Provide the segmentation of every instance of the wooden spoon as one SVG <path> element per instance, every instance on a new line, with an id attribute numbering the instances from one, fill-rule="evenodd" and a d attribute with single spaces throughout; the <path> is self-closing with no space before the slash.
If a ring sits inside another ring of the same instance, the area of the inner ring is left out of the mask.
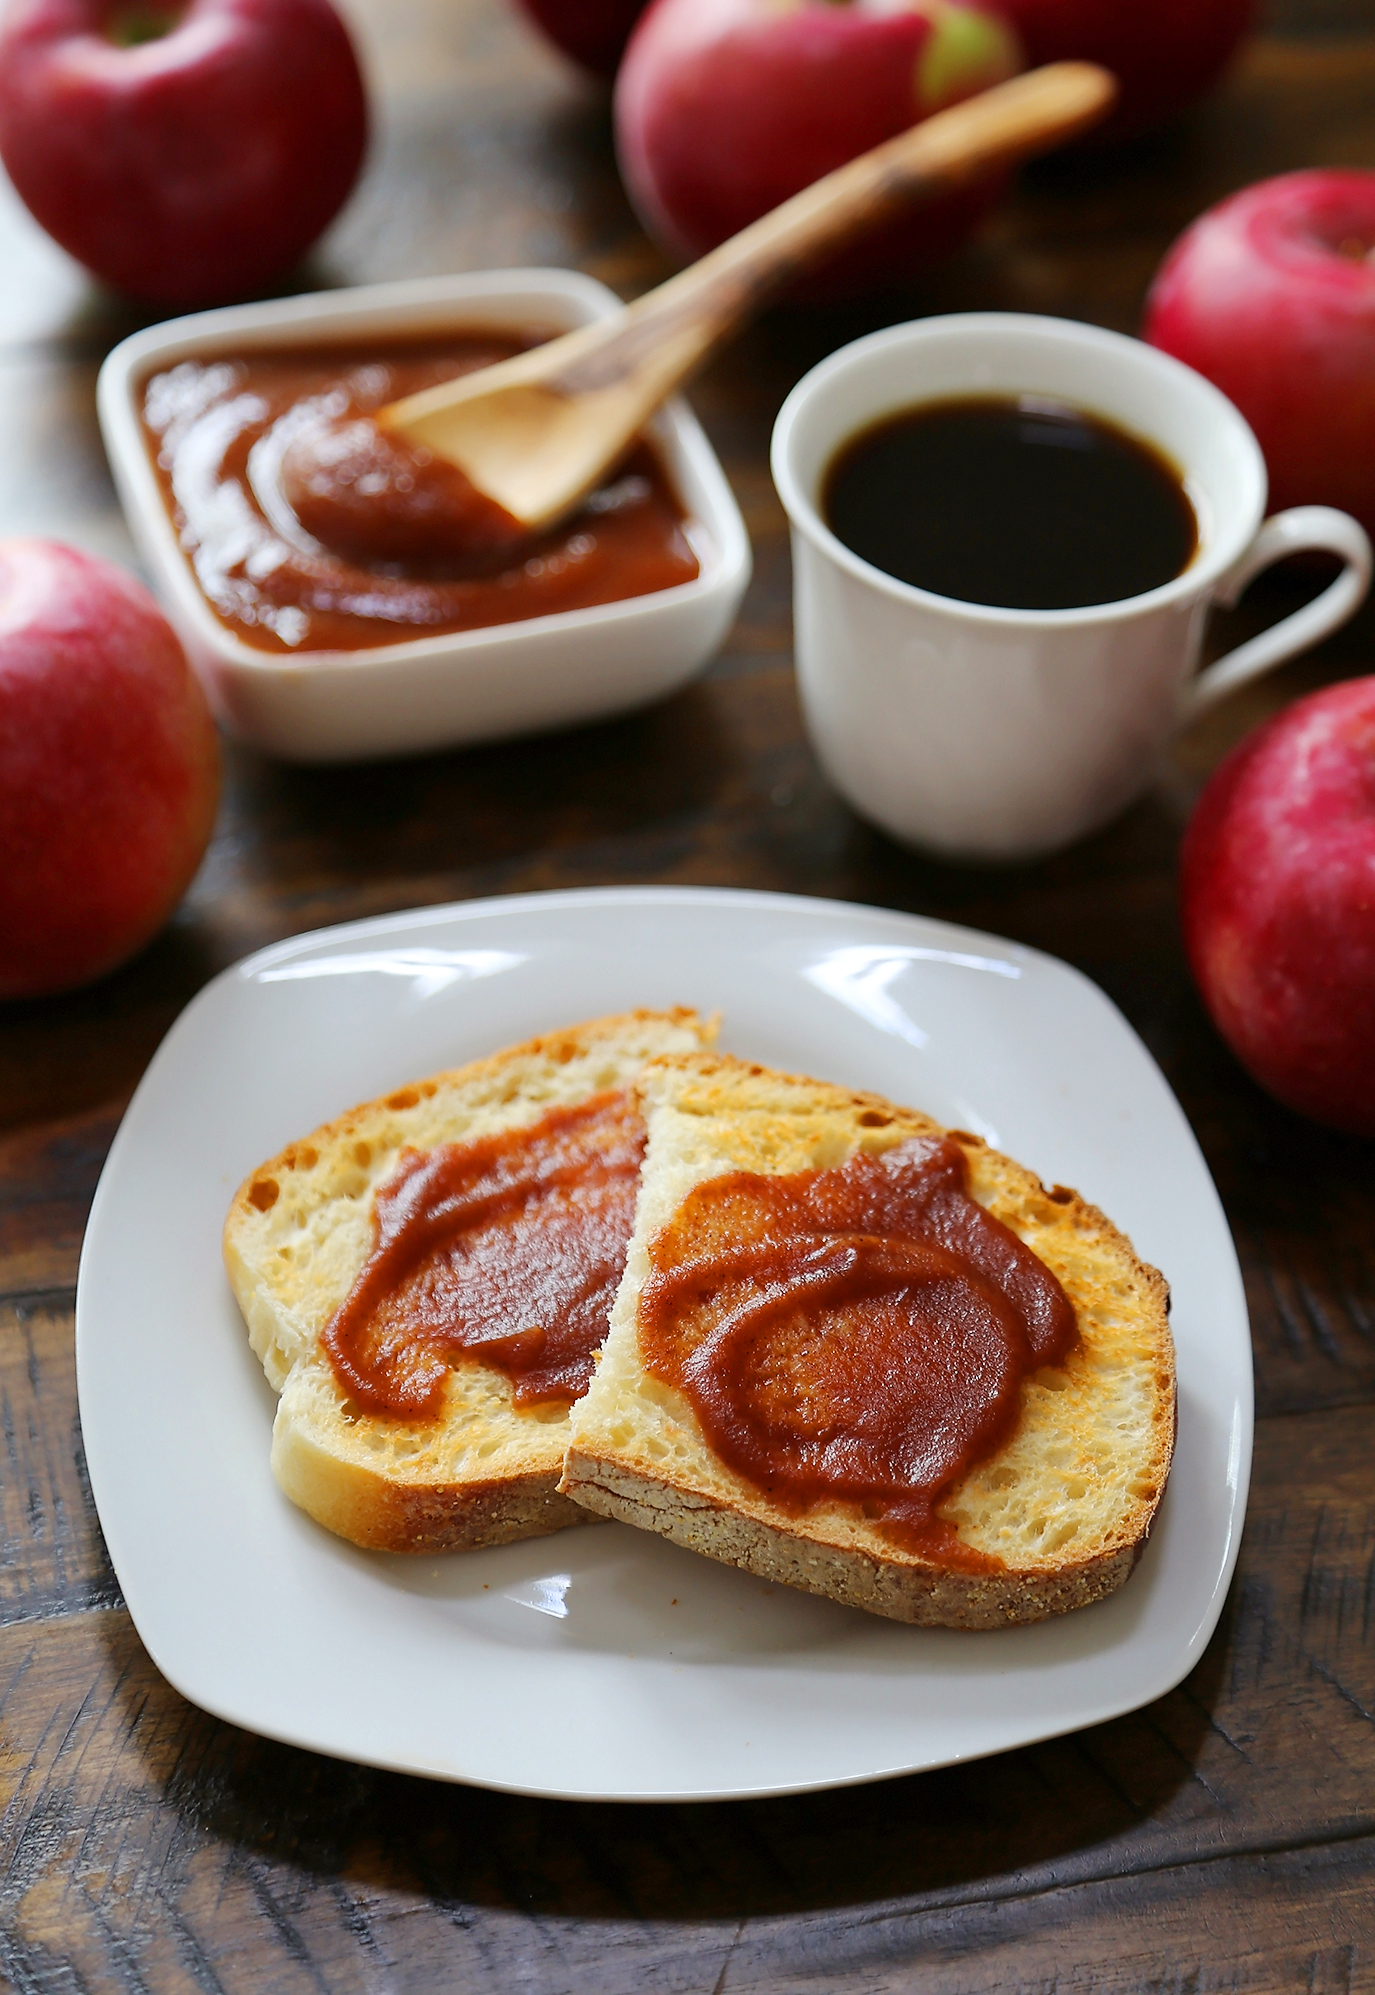
<path id="1" fill-rule="evenodd" d="M 547 527 L 578 504 L 619 458 L 655 410 L 768 296 L 818 260 L 906 205 L 929 198 L 1065 141 L 1100 120 L 1117 97 L 1116 79 L 1091 63 L 1063 62 L 1025 74 L 944 111 L 827 175 L 622 311 L 508 360 L 395 402 L 378 414 L 379 427 L 446 460 L 530 533 Z"/>

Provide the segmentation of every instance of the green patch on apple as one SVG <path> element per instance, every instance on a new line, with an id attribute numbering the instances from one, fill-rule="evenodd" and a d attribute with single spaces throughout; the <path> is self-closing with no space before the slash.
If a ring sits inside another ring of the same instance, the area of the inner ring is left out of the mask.
<path id="1" fill-rule="evenodd" d="M 915 101 L 924 116 L 1016 74 L 1023 67 L 1020 46 L 1011 28 L 998 17 L 961 4 L 942 5 L 934 15 L 932 32 L 916 63 Z"/>

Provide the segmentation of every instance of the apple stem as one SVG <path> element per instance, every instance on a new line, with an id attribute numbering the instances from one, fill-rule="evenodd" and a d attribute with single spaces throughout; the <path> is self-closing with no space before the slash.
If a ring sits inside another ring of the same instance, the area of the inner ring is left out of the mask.
<path id="1" fill-rule="evenodd" d="M 135 47 L 164 37 L 178 25 L 183 9 L 176 6 L 136 5 L 121 7 L 109 20 L 106 31 L 107 38 L 117 46 L 125 48 Z"/>

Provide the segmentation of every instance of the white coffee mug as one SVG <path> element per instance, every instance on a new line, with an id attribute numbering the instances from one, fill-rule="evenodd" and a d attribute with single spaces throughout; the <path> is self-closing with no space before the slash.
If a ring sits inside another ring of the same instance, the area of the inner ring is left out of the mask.
<path id="1" fill-rule="evenodd" d="M 1056 849 L 1106 823 L 1148 785 L 1174 732 L 1228 691 L 1314 644 L 1355 612 L 1371 583 L 1372 545 L 1360 525 L 1342 512 L 1310 505 L 1264 520 L 1268 479 L 1258 442 L 1235 406 L 1197 373 L 1141 342 L 1079 323 L 1026 315 L 963 313 L 881 330 L 836 352 L 807 374 L 785 401 L 774 431 L 771 469 L 792 529 L 797 674 L 806 725 L 826 775 L 855 808 L 901 841 L 977 861 L 1033 857 Z M 1199 520 L 1199 551 L 1177 579 L 1128 600 L 1061 611 L 1016 611 L 942 598 L 883 573 L 841 544 L 820 515 L 821 486 L 837 448 L 885 417 L 932 400 L 1029 394 L 1077 405 L 1156 445 L 1180 470 Z M 1208 608 L 1232 603 L 1260 569 L 1298 550 L 1333 551 L 1346 566 L 1318 599 L 1197 674 Z"/>

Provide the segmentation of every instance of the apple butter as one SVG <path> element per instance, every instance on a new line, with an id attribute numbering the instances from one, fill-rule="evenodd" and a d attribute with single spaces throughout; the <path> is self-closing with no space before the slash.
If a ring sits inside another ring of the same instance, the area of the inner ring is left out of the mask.
<path id="1" fill-rule="evenodd" d="M 966 1155 L 953 1140 L 912 1139 L 880 1156 L 861 1152 L 839 1167 L 779 1177 L 739 1171 L 697 1185 L 650 1245 L 651 1273 L 640 1294 L 637 1329 L 646 1370 L 686 1394 L 716 1455 L 791 1514 L 835 1498 L 857 1503 L 899 1544 L 950 1565 L 987 1570 L 991 1561 L 961 1544 L 954 1527 L 934 1515 L 944 1492 L 1010 1438 L 1018 1417 L 1022 1381 L 1037 1368 L 1061 1362 L 1078 1339 L 1074 1310 L 1055 1275 L 1014 1233 L 969 1195 Z"/>
<path id="2" fill-rule="evenodd" d="M 644 1127 L 629 1091 L 605 1092 L 575 1107 L 556 1107 L 531 1124 L 428 1152 L 403 1151 L 398 1170 L 376 1193 L 372 1252 L 322 1339 L 342 1386 L 366 1410 L 413 1419 L 439 1416 L 446 1373 L 454 1363 L 478 1360 L 510 1378 L 517 1406 L 578 1399 L 587 1389 L 626 1258 L 645 1139 Z"/>
<path id="3" fill-rule="evenodd" d="M 275 653 L 356 649 L 501 624 L 651 594 L 690 581 L 700 573 L 683 510 L 652 447 L 643 441 L 571 519 L 532 538 L 517 535 L 514 523 L 439 459 L 380 432 L 372 418 L 386 404 L 520 352 L 534 340 L 475 331 L 422 341 L 274 349 L 187 360 L 151 376 L 144 387 L 143 421 L 164 499 L 200 588 L 218 618 L 245 643 Z"/>

